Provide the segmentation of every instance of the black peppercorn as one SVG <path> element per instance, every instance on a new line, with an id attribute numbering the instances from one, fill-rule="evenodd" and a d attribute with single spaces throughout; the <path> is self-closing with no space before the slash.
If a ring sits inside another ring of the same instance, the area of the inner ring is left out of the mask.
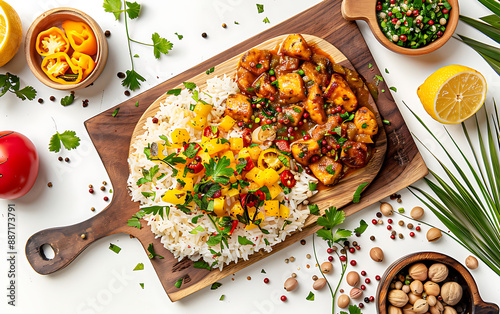
<path id="1" fill-rule="evenodd" d="M 306 239 L 305 241 L 304 239 L 300 241 L 301 245 L 305 245 L 306 243 Z"/>
<path id="2" fill-rule="evenodd" d="M 373 241 L 375 240 L 375 236 L 371 235 L 373 236 L 370 236 L 370 240 Z"/>
<path id="3" fill-rule="evenodd" d="M 44 100 L 41 98 L 39 98 L 38 101 L 38 103 L 43 104 Z"/>
<path id="4" fill-rule="evenodd" d="M 365 303 L 369 303 L 370 301 L 371 300 L 367 297 L 365 297 L 364 300 Z"/>
<path id="5" fill-rule="evenodd" d="M 127 96 L 130 96 L 130 91 L 127 90 L 123 93 Z"/>
<path id="6" fill-rule="evenodd" d="M 58 157 L 59 162 L 60 161 L 63 161 L 63 158 L 62 157 Z"/>
<path id="7" fill-rule="evenodd" d="M 207 33 L 203 32 L 205 33 L 202 33 L 202 37 L 205 38 L 207 38 L 208 34 L 207 36 Z"/>
<path id="8" fill-rule="evenodd" d="M 54 101 L 57 99 L 53 96 L 50 96 L 49 100 L 50 98 L 50 101 Z"/>
<path id="9" fill-rule="evenodd" d="M 125 74 L 122 72 L 118 72 L 117 75 L 117 77 L 121 79 L 125 78 Z"/>
<path id="10" fill-rule="evenodd" d="M 69 162 L 70 160 L 67 156 L 65 159 L 66 162 Z"/>
<path id="11" fill-rule="evenodd" d="M 106 30 L 104 34 L 106 37 L 110 37 L 111 33 L 109 30 Z"/>

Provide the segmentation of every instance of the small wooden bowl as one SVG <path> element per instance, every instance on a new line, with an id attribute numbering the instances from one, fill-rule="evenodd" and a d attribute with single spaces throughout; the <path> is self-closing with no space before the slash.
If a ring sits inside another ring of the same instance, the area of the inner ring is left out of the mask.
<path id="1" fill-rule="evenodd" d="M 444 45 L 452 36 L 457 26 L 459 19 L 459 7 L 458 0 L 448 0 L 452 8 L 450 12 L 450 16 L 444 34 L 439 38 L 433 42 L 423 47 L 414 49 L 401 47 L 389 41 L 382 31 L 377 21 L 376 10 L 377 0 L 343 0 L 341 7 L 342 16 L 347 20 L 363 20 L 368 24 L 372 32 L 380 43 L 387 48 L 395 52 L 408 55 L 420 55 L 432 52 Z"/>
<path id="2" fill-rule="evenodd" d="M 35 76 L 44 84 L 52 88 L 60 90 L 76 90 L 84 88 L 93 83 L 102 72 L 106 64 L 108 53 L 108 45 L 104 34 L 102 30 L 95 20 L 85 13 L 73 8 L 64 7 L 49 10 L 40 15 L 31 25 L 26 35 L 25 52 L 28 65 Z M 70 20 L 74 21 L 83 22 L 90 26 L 96 37 L 97 41 L 97 51 L 96 55 L 92 56 L 96 64 L 94 69 L 90 75 L 79 83 L 67 85 L 62 84 L 52 81 L 42 70 L 41 65 L 43 58 L 36 50 L 36 40 L 39 33 L 55 26 L 62 30 L 62 21 Z"/>
<path id="3" fill-rule="evenodd" d="M 484 302 L 480 297 L 477 286 L 470 272 L 460 263 L 454 259 L 444 254 L 432 252 L 422 252 L 420 253 L 414 253 L 400 258 L 390 265 L 385 272 L 377 289 L 377 309 L 379 314 L 387 314 L 387 306 L 388 302 L 387 297 L 390 285 L 395 276 L 402 270 L 410 265 L 418 262 L 422 262 L 428 266 L 438 262 L 449 266 L 450 276 L 457 276 L 457 282 L 463 287 L 463 295 L 462 300 L 470 299 L 467 303 L 467 313 L 476 314 L 499 314 L 499 308 L 496 304 Z"/>

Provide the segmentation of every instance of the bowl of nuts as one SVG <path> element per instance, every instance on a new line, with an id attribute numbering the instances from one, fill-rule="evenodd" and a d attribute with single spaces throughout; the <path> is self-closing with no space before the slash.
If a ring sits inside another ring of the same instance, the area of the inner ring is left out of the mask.
<path id="1" fill-rule="evenodd" d="M 446 255 L 434 252 L 422 252 L 408 255 L 397 260 L 385 271 L 377 290 L 377 306 L 379 314 L 417 314 L 421 313 L 442 314 L 499 314 L 499 307 L 495 304 L 484 302 L 480 297 L 477 286 L 471 274 L 461 263 Z"/>

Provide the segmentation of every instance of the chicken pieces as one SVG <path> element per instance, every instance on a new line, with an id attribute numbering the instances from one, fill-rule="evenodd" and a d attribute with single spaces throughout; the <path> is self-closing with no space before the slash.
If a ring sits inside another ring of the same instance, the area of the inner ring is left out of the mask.
<path id="1" fill-rule="evenodd" d="M 267 50 L 262 50 L 253 48 L 246 53 L 242 56 L 240 62 L 240 66 L 245 68 L 253 74 L 257 76 L 263 74 L 261 73 L 267 72 L 270 68 L 271 53 Z"/>
<path id="2" fill-rule="evenodd" d="M 311 120 L 320 125 L 325 124 L 327 119 L 323 106 L 324 106 L 324 100 L 321 90 L 317 84 L 315 84 L 308 88 L 308 94 L 307 99 L 304 103 L 304 106 L 310 116 Z"/>
<path id="3" fill-rule="evenodd" d="M 354 123 L 358 130 L 358 134 L 365 134 L 373 136 L 378 133 L 378 125 L 374 114 L 366 107 L 360 107 L 356 113 L 354 119 Z"/>
<path id="4" fill-rule="evenodd" d="M 319 144 L 314 140 L 310 139 L 311 140 L 301 140 L 294 142 L 291 147 L 292 155 L 296 161 L 303 165 L 308 165 L 310 158 L 315 155 L 320 155 L 321 151 Z"/>
<path id="5" fill-rule="evenodd" d="M 341 106 L 348 112 L 354 111 L 357 107 L 357 99 L 353 92 L 348 84 L 340 74 L 336 73 L 332 75 L 330 84 L 327 88 L 324 94 L 324 97 L 337 106 Z"/>
<path id="6" fill-rule="evenodd" d="M 332 157 L 324 156 L 317 162 L 308 166 L 312 172 L 316 177 L 319 180 L 326 185 L 332 185 L 338 182 L 342 175 L 342 163 L 336 162 Z"/>
<path id="7" fill-rule="evenodd" d="M 298 58 L 304 60 L 310 60 L 312 56 L 312 52 L 307 43 L 305 39 L 299 34 L 292 34 L 287 37 L 283 42 L 281 48 L 281 53 L 288 56 Z"/>
<path id="8" fill-rule="evenodd" d="M 295 73 L 290 73 L 279 76 L 278 83 L 280 102 L 284 104 L 290 104 L 299 102 L 305 100 L 306 98 L 304 82 L 302 78 L 299 74 Z"/>
<path id="9" fill-rule="evenodd" d="M 247 123 L 249 122 L 252 115 L 253 111 L 250 98 L 249 98 L 244 95 L 240 93 L 235 93 L 237 94 L 232 94 L 228 95 L 228 97 L 226 101 L 226 105 L 225 114 L 231 117 L 236 120 L 241 120 Z"/>

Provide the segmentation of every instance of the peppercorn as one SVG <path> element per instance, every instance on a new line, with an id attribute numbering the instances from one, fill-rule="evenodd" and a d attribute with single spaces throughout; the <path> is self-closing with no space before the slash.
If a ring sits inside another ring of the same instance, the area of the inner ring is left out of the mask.
<path id="1" fill-rule="evenodd" d="M 207 38 L 208 34 L 207 36 L 207 33 L 203 32 L 205 33 L 201 33 L 203 34 L 201 35 L 203 38 Z"/>
<path id="2" fill-rule="evenodd" d="M 85 234 L 81 234 L 81 238 L 84 239 L 86 238 L 86 235 Z"/>
<path id="3" fill-rule="evenodd" d="M 123 79 L 127 76 L 122 72 L 118 72 L 117 75 L 118 78 Z"/>
<path id="4" fill-rule="evenodd" d="M 400 239 L 403 239 L 404 237 L 402 233 L 398 233 L 400 234 L 398 235 Z"/>
<path id="5" fill-rule="evenodd" d="M 352 244 L 354 246 L 358 246 L 358 243 L 355 241 L 353 241 Z"/>
<path id="6" fill-rule="evenodd" d="M 89 102 L 89 101 L 90 100 L 86 99 L 82 101 L 82 105 L 83 107 L 87 107 Z"/>
<path id="7" fill-rule="evenodd" d="M 404 226 L 404 221 L 401 220 L 397 223 L 401 226 Z"/>
<path id="8" fill-rule="evenodd" d="M 38 101 L 38 103 L 43 104 L 44 100 L 41 98 L 39 98 Z"/>
<path id="9" fill-rule="evenodd" d="M 369 297 L 365 297 L 364 300 L 365 303 L 369 303 L 370 301 Z"/>
<path id="10" fill-rule="evenodd" d="M 52 182 L 48 182 L 47 186 L 50 188 L 53 186 Z"/>
<path id="11" fill-rule="evenodd" d="M 93 207 L 91 207 L 91 211 L 95 211 L 95 208 Z"/>
<path id="12" fill-rule="evenodd" d="M 58 157 L 59 162 L 60 161 L 63 161 L 63 158 L 62 157 Z"/>
<path id="13" fill-rule="evenodd" d="M 152 122 L 156 124 L 157 122 L 158 124 L 158 118 L 156 117 L 155 116 L 152 120 Z"/>
<path id="14" fill-rule="evenodd" d="M 396 235 L 396 231 L 392 231 L 391 234 L 392 235 L 396 236 L 394 235 Z"/>
<path id="15" fill-rule="evenodd" d="M 382 217 L 382 213 L 381 212 L 377 212 L 376 215 L 379 219 L 380 218 Z"/>
<path id="16" fill-rule="evenodd" d="M 301 245 L 305 245 L 306 244 L 306 240 L 302 239 L 300 242 Z"/>
<path id="17" fill-rule="evenodd" d="M 64 162 L 70 162 L 70 160 L 67 156 L 64 160 L 66 161 Z"/>
<path id="18" fill-rule="evenodd" d="M 110 37 L 111 33 L 109 30 L 106 30 L 104 34 L 106 38 L 107 37 Z"/>
<path id="19" fill-rule="evenodd" d="M 251 280 L 251 277 L 249 276 L 247 276 L 247 280 Z"/>
<path id="20" fill-rule="evenodd" d="M 292 278 L 296 278 L 297 276 L 297 274 L 296 273 L 292 273 L 291 276 Z"/>
<path id="21" fill-rule="evenodd" d="M 222 26 L 223 28 L 227 28 L 227 27 L 226 23 L 223 23 Z"/>
<path id="22" fill-rule="evenodd" d="M 346 254 L 346 249 L 341 249 L 340 253 L 341 251 L 341 254 Z"/>
<path id="23" fill-rule="evenodd" d="M 411 223 L 410 222 L 407 226 L 407 228 L 411 230 L 412 228 L 413 230 L 413 224 Z"/>
<path id="24" fill-rule="evenodd" d="M 108 201 L 110 199 L 106 196 L 102 199 L 104 199 L 104 201 Z"/>
<path id="25" fill-rule="evenodd" d="M 94 192 L 94 191 L 91 187 L 89 190 L 90 195 L 91 194 L 95 193 Z"/>
<path id="26" fill-rule="evenodd" d="M 373 241 L 375 240 L 375 236 L 371 235 L 373 236 L 370 236 L 370 240 Z"/>
<path id="27" fill-rule="evenodd" d="M 284 261 L 285 263 L 289 263 L 289 259 L 285 259 Z"/>
<path id="28" fill-rule="evenodd" d="M 91 184 L 90 183 L 88 187 L 90 188 L 93 188 L 93 185 Z"/>
<path id="29" fill-rule="evenodd" d="M 107 189 L 103 186 L 102 185 L 100 189 L 102 190 L 100 191 L 104 191 Z"/>
<path id="30" fill-rule="evenodd" d="M 49 98 L 51 101 L 55 101 L 57 99 L 53 96 L 49 96 L 51 97 Z"/>
<path id="31" fill-rule="evenodd" d="M 291 262 L 294 262 L 295 260 L 295 258 L 293 256 L 289 258 L 290 263 Z"/>
<path id="32" fill-rule="evenodd" d="M 107 182 L 105 181 L 102 182 L 103 185 L 107 185 Z"/>
<path id="33" fill-rule="evenodd" d="M 310 253 L 309 255 L 308 253 L 306 256 L 307 259 L 310 259 L 311 257 Z"/>
<path id="34" fill-rule="evenodd" d="M 125 96 L 130 96 L 130 91 L 126 90 L 124 92 Z"/>
<path id="35" fill-rule="evenodd" d="M 265 284 L 269 283 L 269 279 L 268 278 L 264 278 L 264 283 L 267 283 Z"/>

